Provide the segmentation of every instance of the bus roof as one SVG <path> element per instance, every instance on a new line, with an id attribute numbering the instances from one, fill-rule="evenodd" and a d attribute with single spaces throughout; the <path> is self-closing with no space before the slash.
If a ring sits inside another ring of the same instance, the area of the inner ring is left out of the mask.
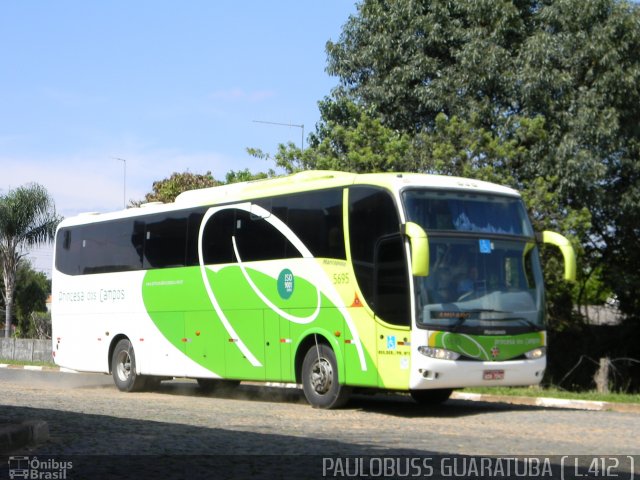
<path id="1" fill-rule="evenodd" d="M 514 196 L 519 196 L 517 191 L 497 184 L 466 178 L 439 175 L 412 173 L 373 173 L 359 174 L 335 171 L 309 170 L 286 176 L 237 183 L 187 191 L 179 194 L 173 203 L 152 202 L 135 208 L 106 213 L 93 212 L 81 214 L 63 221 L 61 226 L 88 223 L 126 217 L 157 213 L 194 207 L 246 201 L 259 198 L 354 185 L 371 185 L 383 187 L 393 191 L 409 187 L 420 187 L 445 189 L 468 190 Z"/>
<path id="2" fill-rule="evenodd" d="M 279 195 L 317 189 L 321 189 L 358 184 L 375 185 L 394 190 L 409 186 L 419 186 L 435 188 L 458 189 L 469 189 L 518 196 L 515 190 L 488 182 L 447 176 L 410 173 L 377 173 L 359 174 L 334 171 L 310 170 L 286 176 L 245 182 L 189 191 L 179 194 L 174 203 L 188 205 L 204 205 L 228 202 L 231 199 L 239 201 L 262 197 Z"/>

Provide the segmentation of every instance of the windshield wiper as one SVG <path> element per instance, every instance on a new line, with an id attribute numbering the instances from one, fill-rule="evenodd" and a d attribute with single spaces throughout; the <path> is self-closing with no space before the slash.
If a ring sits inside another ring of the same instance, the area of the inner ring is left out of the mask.
<path id="1" fill-rule="evenodd" d="M 455 332 L 469 319 L 471 319 L 471 314 L 490 313 L 513 313 L 511 312 L 494 309 L 461 309 L 463 310 L 458 310 L 447 312 L 449 318 L 456 318 L 456 323 L 451 327 L 451 331 Z M 498 319 L 475 319 L 478 320 L 500 320 Z"/>
<path id="2" fill-rule="evenodd" d="M 515 312 L 501 310 L 484 308 L 480 308 L 478 309 L 469 309 L 461 310 L 462 313 L 509 313 L 513 313 Z"/>

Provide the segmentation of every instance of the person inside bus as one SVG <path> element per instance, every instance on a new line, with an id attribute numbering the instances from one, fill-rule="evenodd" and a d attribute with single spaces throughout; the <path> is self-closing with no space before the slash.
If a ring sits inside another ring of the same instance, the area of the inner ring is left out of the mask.
<path id="1" fill-rule="evenodd" d="M 469 297 L 473 292 L 478 276 L 478 271 L 472 261 L 472 257 L 466 252 L 460 250 L 449 256 L 449 258 L 454 259 L 451 263 L 447 262 L 436 270 L 429 278 L 431 303 L 445 303 L 459 301 Z"/>
<path id="2" fill-rule="evenodd" d="M 478 276 L 478 269 L 474 266 L 473 257 L 469 252 L 461 252 L 457 259 L 456 263 L 453 269 L 454 276 L 456 300 L 460 301 L 468 298 L 473 294 Z"/>

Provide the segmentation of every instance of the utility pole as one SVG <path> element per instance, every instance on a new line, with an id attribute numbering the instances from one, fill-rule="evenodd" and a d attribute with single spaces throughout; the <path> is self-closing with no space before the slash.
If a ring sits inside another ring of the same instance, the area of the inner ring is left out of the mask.
<path id="1" fill-rule="evenodd" d="M 258 123 L 274 125 L 301 128 L 301 151 L 304 151 L 304 124 L 299 124 L 283 123 L 267 121 L 255 120 L 253 120 L 254 123 Z"/>

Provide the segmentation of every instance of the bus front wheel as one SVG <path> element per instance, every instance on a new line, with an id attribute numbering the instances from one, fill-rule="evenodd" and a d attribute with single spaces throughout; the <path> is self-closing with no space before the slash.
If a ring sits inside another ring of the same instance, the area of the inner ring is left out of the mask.
<path id="1" fill-rule="evenodd" d="M 136 373 L 135 355 L 133 347 L 128 339 L 122 339 L 117 343 L 112 355 L 111 364 L 111 368 L 114 381 L 118 389 L 122 391 L 129 392 L 139 391 L 144 389 L 146 385 L 146 378 Z"/>
<path id="2" fill-rule="evenodd" d="M 305 355 L 302 366 L 302 381 L 304 394 L 307 400 L 313 408 L 320 408 L 325 409 L 338 408 L 344 405 L 348 401 L 351 389 L 339 383 L 337 362 L 334 351 L 326 344 L 318 344 L 311 347 Z"/>

